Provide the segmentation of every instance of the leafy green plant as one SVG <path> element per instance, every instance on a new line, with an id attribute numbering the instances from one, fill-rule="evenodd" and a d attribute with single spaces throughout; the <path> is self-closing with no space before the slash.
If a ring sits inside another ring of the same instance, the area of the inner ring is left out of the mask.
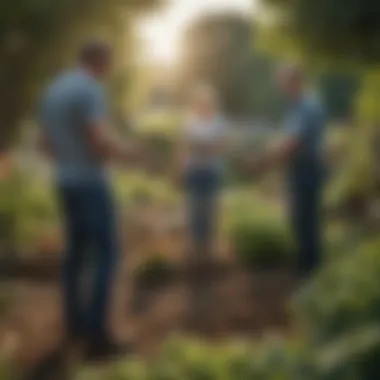
<path id="1" fill-rule="evenodd" d="M 260 220 L 253 218 L 243 218 L 234 225 L 231 232 L 234 246 L 238 257 L 241 263 L 252 269 L 255 268 L 270 268 L 282 266 L 288 264 L 292 257 L 293 250 L 292 241 L 289 233 L 283 224 L 275 220 Z"/>
<path id="2" fill-rule="evenodd" d="M 168 260 L 161 252 L 155 252 L 151 254 L 140 263 L 136 269 L 135 273 L 135 277 L 140 284 L 153 285 L 165 281 L 172 271 L 172 265 Z"/>
<path id="3" fill-rule="evenodd" d="M 175 380 L 179 379 L 194 380 L 245 380 L 258 379 L 269 380 L 274 379 L 291 380 L 305 378 L 299 376 L 309 360 L 302 347 L 295 346 L 283 340 L 273 340 L 269 339 L 262 344 L 248 345 L 241 343 L 214 345 L 195 340 L 189 340 L 178 338 L 167 340 L 162 348 L 159 355 L 153 359 L 144 362 L 136 359 L 116 365 L 107 373 L 107 379 L 122 380 Z M 94 370 L 93 377 L 83 375 L 78 380 L 94 379 L 99 380 Z M 309 369 L 307 379 L 314 380 L 312 369 Z"/>
<path id="4" fill-rule="evenodd" d="M 346 257 L 335 261 L 322 270 L 318 276 L 295 299 L 296 315 L 307 328 L 311 343 L 327 356 L 331 357 L 331 363 L 327 366 L 326 360 L 318 360 L 325 363 L 328 368 L 323 370 L 336 374 L 346 373 L 348 368 L 354 373 L 359 374 L 352 379 L 364 378 L 369 380 L 378 378 L 379 374 L 378 365 L 380 358 L 380 259 L 378 253 L 380 246 L 379 238 L 364 244 L 359 249 Z M 333 379 L 344 379 L 343 375 Z"/>
<path id="5" fill-rule="evenodd" d="M 146 202 L 154 204 L 170 204 L 174 202 L 178 199 L 178 195 L 168 182 L 161 178 L 153 178 L 142 172 L 136 171 L 138 172 L 122 173 L 117 173 L 115 180 L 115 189 L 118 197 L 122 203 L 127 207 L 132 203 L 146 203 Z"/>
<path id="6" fill-rule="evenodd" d="M 34 240 L 39 238 L 39 232 L 42 231 L 43 227 L 57 222 L 57 212 L 54 198 L 49 186 L 38 178 L 32 176 L 19 170 L 15 170 L 9 177 L 0 183 L 0 220 L 1 226 L 0 231 L 0 241 L 5 249 L 13 249 L 19 246 L 30 245 Z"/>

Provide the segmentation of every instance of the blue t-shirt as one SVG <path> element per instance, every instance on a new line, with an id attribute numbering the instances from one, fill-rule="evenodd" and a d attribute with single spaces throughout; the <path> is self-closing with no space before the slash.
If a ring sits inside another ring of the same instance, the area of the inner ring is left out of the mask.
<path id="1" fill-rule="evenodd" d="M 47 138 L 54 158 L 57 180 L 61 183 L 76 183 L 91 180 L 105 179 L 105 172 L 102 161 L 93 150 L 89 143 L 86 129 L 100 122 L 104 122 L 107 117 L 107 105 L 106 96 L 102 87 L 93 77 L 81 69 L 65 72 L 56 78 L 48 87 L 45 92 L 39 110 L 39 121 L 44 134 Z"/>
<path id="2" fill-rule="evenodd" d="M 323 143 L 323 138 L 325 123 L 325 113 L 322 105 L 317 97 L 309 95 L 305 95 L 290 105 L 285 122 L 285 135 L 298 139 L 299 145 L 296 151 L 292 157 L 289 165 L 290 175 L 297 180 L 307 177 L 310 178 L 322 176 L 323 167 L 322 163 Z"/>

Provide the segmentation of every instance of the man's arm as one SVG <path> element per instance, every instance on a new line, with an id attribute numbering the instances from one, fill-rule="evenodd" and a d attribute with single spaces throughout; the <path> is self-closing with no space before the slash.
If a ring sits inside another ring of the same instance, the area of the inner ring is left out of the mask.
<path id="1" fill-rule="evenodd" d="M 137 152 L 135 148 L 131 146 L 128 146 L 122 142 L 110 133 L 108 125 L 106 123 L 102 123 L 94 123 L 88 126 L 87 131 L 88 139 L 92 148 L 100 158 L 107 160 L 111 160 L 124 163 L 129 163 L 135 160 L 137 156 Z"/>
<path id="2" fill-rule="evenodd" d="M 270 149 L 261 157 L 252 161 L 252 165 L 253 170 L 258 170 L 260 171 L 269 170 L 275 167 L 288 163 L 289 161 L 298 149 L 305 135 L 308 131 L 309 125 L 308 121 L 310 117 L 313 117 L 309 108 L 299 109 L 298 115 L 291 119 L 290 123 L 286 127 L 286 135 L 280 142 Z"/>
<path id="3" fill-rule="evenodd" d="M 290 136 L 280 141 L 277 145 L 270 149 L 262 157 L 258 159 L 256 165 L 265 170 L 269 170 L 273 168 L 287 163 L 291 158 L 299 146 L 300 140 L 299 136 L 295 135 L 296 136 Z"/>
<path id="4" fill-rule="evenodd" d="M 93 89 L 89 91 L 84 99 L 84 113 L 86 133 L 90 145 L 95 153 L 104 160 L 112 160 L 124 163 L 133 161 L 136 156 L 136 150 L 132 147 L 127 146 L 111 133 L 109 124 L 106 100 L 103 92 L 98 89 Z"/>

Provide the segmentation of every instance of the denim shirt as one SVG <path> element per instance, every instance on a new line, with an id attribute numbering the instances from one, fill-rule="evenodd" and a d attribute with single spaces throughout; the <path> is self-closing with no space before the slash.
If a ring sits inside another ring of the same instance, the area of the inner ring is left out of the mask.
<path id="1" fill-rule="evenodd" d="M 299 146 L 289 162 L 289 172 L 290 180 L 297 183 L 306 182 L 313 182 L 322 179 L 323 175 L 323 160 L 322 156 L 323 152 L 323 137 L 325 126 L 325 113 L 322 105 L 316 96 L 305 95 L 290 105 L 285 120 L 285 132 L 286 136 L 297 139 Z"/>
<path id="2" fill-rule="evenodd" d="M 59 183 L 78 183 L 106 178 L 105 168 L 101 159 L 95 153 L 88 142 L 86 128 L 90 128 L 94 125 L 106 121 L 108 116 L 107 97 L 100 83 L 83 70 L 79 68 L 59 75 L 47 88 L 40 104 L 38 117 L 40 125 L 51 146 L 53 152 L 56 176 Z"/>

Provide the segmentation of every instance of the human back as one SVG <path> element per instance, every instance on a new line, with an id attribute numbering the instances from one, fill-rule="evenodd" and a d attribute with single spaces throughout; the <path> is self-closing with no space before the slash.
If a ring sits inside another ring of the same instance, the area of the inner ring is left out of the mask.
<path id="1" fill-rule="evenodd" d="M 62 182 L 73 182 L 99 178 L 105 175 L 102 162 L 89 143 L 86 129 L 89 118 L 104 112 L 104 95 L 101 85 L 90 75 L 80 68 L 76 68 L 59 75 L 50 85 L 45 92 L 42 102 L 40 112 L 41 125 L 45 134 L 49 141 L 50 148 L 52 152 L 58 180 Z"/>

